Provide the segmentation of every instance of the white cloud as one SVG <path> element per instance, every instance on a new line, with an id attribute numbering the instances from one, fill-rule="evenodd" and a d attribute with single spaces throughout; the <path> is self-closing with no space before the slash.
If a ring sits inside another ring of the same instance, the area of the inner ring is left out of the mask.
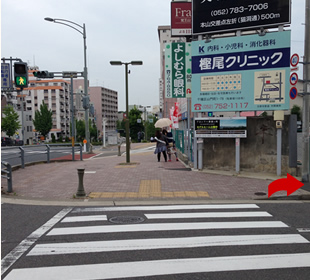
<path id="1" fill-rule="evenodd" d="M 82 71 L 84 66 L 83 51 L 83 40 L 82 35 L 68 27 L 45 21 L 44 17 L 60 18 L 70 20 L 79 24 L 86 23 L 87 47 L 87 56 L 90 84 L 108 87 L 119 92 L 119 109 L 125 109 L 125 89 L 124 68 L 109 65 L 109 60 L 121 60 L 125 61 L 138 60 L 143 60 L 144 66 L 132 66 L 129 78 L 129 96 L 130 104 L 154 105 L 158 104 L 159 54 L 159 43 L 157 29 L 158 25 L 170 25 L 170 0 L 158 0 L 154 1 L 146 0 L 55 0 L 51 1 L 41 0 L 2 0 L 1 5 L 1 43 L 2 57 L 18 57 L 29 63 L 38 65 L 42 70 L 57 71 L 65 71 L 69 70 Z M 305 0 L 294 0 L 292 4 L 292 53 L 297 52 L 301 57 L 303 53 L 304 28 L 302 24 L 304 20 Z"/>

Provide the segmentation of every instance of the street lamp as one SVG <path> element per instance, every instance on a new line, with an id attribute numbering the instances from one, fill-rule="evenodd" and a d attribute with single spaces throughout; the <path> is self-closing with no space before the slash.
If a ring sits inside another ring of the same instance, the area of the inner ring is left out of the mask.
<path id="1" fill-rule="evenodd" d="M 128 66 L 129 64 L 134 65 L 142 65 L 143 63 L 144 62 L 140 61 L 122 62 L 120 61 L 110 61 L 110 64 L 114 66 L 119 66 L 124 64 L 125 66 L 125 75 L 126 93 L 126 120 L 125 124 L 126 132 L 126 163 L 130 163 L 130 152 L 129 133 L 129 118 L 128 105 Z"/>
<path id="2" fill-rule="evenodd" d="M 83 22 L 83 26 L 71 21 L 63 19 L 55 19 L 47 17 L 43 19 L 47 20 L 46 21 L 52 22 L 60 24 L 65 25 L 75 30 L 81 34 L 83 35 L 84 45 L 84 70 L 83 74 L 84 78 L 84 88 L 85 96 L 88 96 L 88 75 L 87 68 L 86 51 L 87 47 L 86 46 L 86 30 L 85 25 Z M 85 109 L 85 134 L 87 142 L 86 147 L 86 151 L 89 152 L 90 141 L 89 126 L 89 108 Z"/>

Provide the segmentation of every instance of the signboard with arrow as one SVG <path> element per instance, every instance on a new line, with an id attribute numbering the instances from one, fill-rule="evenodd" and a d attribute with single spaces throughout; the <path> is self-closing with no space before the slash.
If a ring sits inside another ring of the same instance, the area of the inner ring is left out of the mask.
<path id="1" fill-rule="evenodd" d="M 268 198 L 273 194 L 279 191 L 287 191 L 287 196 L 291 195 L 293 193 L 303 186 L 304 184 L 299 181 L 289 174 L 287 172 L 287 178 L 278 179 L 270 184 L 269 183 L 268 190 Z"/>

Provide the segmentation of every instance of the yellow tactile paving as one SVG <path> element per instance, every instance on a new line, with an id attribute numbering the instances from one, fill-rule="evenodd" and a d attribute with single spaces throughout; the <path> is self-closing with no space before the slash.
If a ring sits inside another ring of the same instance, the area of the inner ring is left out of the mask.
<path id="1" fill-rule="evenodd" d="M 173 192 L 175 197 L 186 197 L 185 192 L 181 191 L 177 192 Z"/>
<path id="2" fill-rule="evenodd" d="M 117 192 L 113 193 L 113 198 L 124 198 L 126 196 L 126 192 Z"/>
<path id="3" fill-rule="evenodd" d="M 136 165 L 116 165 L 115 168 L 135 168 L 138 166 Z"/>
<path id="4" fill-rule="evenodd" d="M 89 194 L 89 198 L 99 198 L 101 195 L 101 193 L 97 192 L 93 192 Z"/>
<path id="5" fill-rule="evenodd" d="M 162 192 L 162 197 L 167 198 L 173 198 L 174 196 L 173 192 Z"/>
<path id="6" fill-rule="evenodd" d="M 162 192 L 152 192 L 148 195 L 150 195 L 150 197 L 162 197 Z"/>
<path id="7" fill-rule="evenodd" d="M 160 198 L 158 197 L 167 198 L 183 198 L 187 197 L 194 198 L 209 197 L 209 196 L 208 192 L 202 191 L 191 191 L 169 192 L 154 191 L 150 192 L 146 191 L 142 191 L 140 192 L 93 192 L 89 194 L 89 198 L 146 198 L 155 197 Z"/>
<path id="8" fill-rule="evenodd" d="M 183 198 L 187 197 L 194 198 L 209 197 L 209 196 L 208 192 L 202 191 L 191 191 L 169 192 L 160 192 L 162 191 L 154 192 L 150 192 L 145 191 L 141 192 L 93 192 L 89 194 L 89 198 L 148 198 L 152 197 L 161 198 L 159 197 L 166 198 Z"/>
<path id="9" fill-rule="evenodd" d="M 197 191 L 198 196 L 201 197 L 209 197 L 209 196 L 208 192 L 202 191 Z"/>
<path id="10" fill-rule="evenodd" d="M 89 194 L 89 198 L 200 198 L 204 198 L 209 197 L 208 192 L 204 191 L 184 191 L 166 192 L 162 192 L 161 180 L 140 180 L 139 191 L 137 192 L 93 192 Z"/>
<path id="11" fill-rule="evenodd" d="M 140 182 L 139 193 L 156 193 L 161 192 L 161 184 L 160 180 L 141 180 Z"/>
<path id="12" fill-rule="evenodd" d="M 138 193 L 136 192 L 127 192 L 126 194 L 126 198 L 137 198 L 138 197 Z"/>
<path id="13" fill-rule="evenodd" d="M 187 197 L 198 197 L 198 196 L 197 192 L 193 191 L 185 191 L 186 198 Z"/>
<path id="14" fill-rule="evenodd" d="M 101 193 L 101 196 L 99 197 L 104 198 L 112 198 L 113 197 L 113 193 L 111 192 L 105 192 Z"/>
<path id="15" fill-rule="evenodd" d="M 149 198 L 149 193 L 140 193 L 139 191 L 138 196 L 140 198 Z"/>

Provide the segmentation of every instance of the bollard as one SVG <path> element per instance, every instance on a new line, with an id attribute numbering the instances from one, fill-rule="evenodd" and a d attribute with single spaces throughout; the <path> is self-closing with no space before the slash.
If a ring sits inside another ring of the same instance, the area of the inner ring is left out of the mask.
<path id="1" fill-rule="evenodd" d="M 121 145 L 118 145 L 118 156 L 121 156 Z"/>
<path id="2" fill-rule="evenodd" d="M 84 173 L 85 169 L 77 169 L 78 173 L 79 180 L 78 189 L 76 195 L 78 197 L 82 197 L 86 196 L 84 188 L 83 181 Z"/>
<path id="3" fill-rule="evenodd" d="M 10 164 L 8 162 L 7 164 L 8 177 L 7 181 L 8 193 L 9 193 L 13 192 L 12 181 L 12 168 Z"/>
<path id="4" fill-rule="evenodd" d="M 24 170 L 25 166 L 25 162 L 24 149 L 21 147 L 19 147 L 21 155 L 20 158 L 21 156 L 21 168 L 23 168 Z"/>
<path id="5" fill-rule="evenodd" d="M 47 163 L 50 163 L 50 146 L 48 145 L 46 145 L 47 151 Z"/>

